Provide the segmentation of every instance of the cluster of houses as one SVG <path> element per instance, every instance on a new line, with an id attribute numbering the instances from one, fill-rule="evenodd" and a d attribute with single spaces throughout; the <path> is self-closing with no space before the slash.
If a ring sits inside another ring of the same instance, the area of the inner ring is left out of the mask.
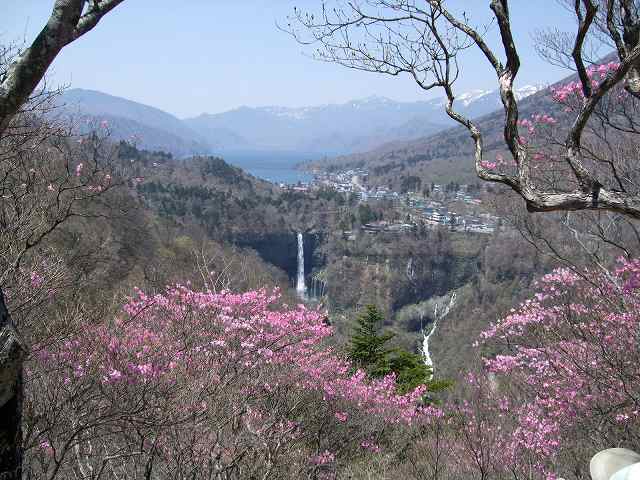
<path id="1" fill-rule="evenodd" d="M 414 194 L 407 194 L 407 205 L 411 212 L 411 220 L 429 227 L 445 226 L 455 231 L 474 233 L 493 233 L 500 219 L 487 213 L 473 214 L 449 210 L 444 202 L 432 200 L 427 200 Z M 455 202 L 461 202 L 473 206 L 481 205 L 481 200 L 468 194 L 466 185 L 461 185 L 459 190 L 455 192 L 449 205 Z M 441 186 L 435 185 L 433 191 L 437 193 Z"/>
<path id="2" fill-rule="evenodd" d="M 366 190 L 362 183 L 366 183 L 367 171 L 362 169 L 350 169 L 350 170 L 335 172 L 320 172 L 315 174 L 313 184 L 319 187 L 327 187 L 332 188 L 341 193 L 360 193 Z"/>
<path id="3" fill-rule="evenodd" d="M 466 192 L 466 190 L 458 190 L 455 194 L 455 200 L 458 201 L 462 201 L 467 204 L 479 205 L 482 203 L 480 199 L 476 198 L 473 197 Z M 466 185 L 462 185 L 459 187 L 467 187 Z"/>
<path id="4" fill-rule="evenodd" d="M 448 211 L 444 209 L 440 209 L 426 207 L 421 212 L 422 221 L 429 226 L 446 226 L 455 231 L 475 233 L 493 233 L 499 221 L 499 219 L 488 214 L 481 214 L 478 216 L 473 216 L 459 215 L 454 212 Z"/>
<path id="5" fill-rule="evenodd" d="M 362 230 L 366 233 L 372 234 L 381 233 L 402 233 L 412 231 L 417 227 L 413 224 L 405 223 L 393 223 L 385 221 L 377 221 L 375 222 L 368 223 L 362 226 Z"/>
<path id="6" fill-rule="evenodd" d="M 468 185 L 456 185 L 452 191 L 451 185 L 432 184 L 429 199 L 416 192 L 400 193 L 384 187 L 377 187 L 369 190 L 366 186 L 367 170 L 357 168 L 337 172 L 316 172 L 312 183 L 287 186 L 291 190 L 304 192 L 320 188 L 331 188 L 339 192 L 347 194 L 352 193 L 357 195 L 361 202 L 386 200 L 394 202 L 397 208 L 408 214 L 407 223 L 392 223 L 385 221 L 377 221 L 362 226 L 363 231 L 371 234 L 382 233 L 399 233 L 415 230 L 419 224 L 428 228 L 446 227 L 454 231 L 473 233 L 493 233 L 500 222 L 500 218 L 484 213 L 472 213 L 483 203 L 480 199 L 471 194 Z M 453 207 L 461 211 L 459 213 L 449 209 Z M 465 207 L 460 204 L 469 205 Z"/>
<path id="7" fill-rule="evenodd" d="M 394 234 L 398 234 L 415 231 L 419 223 L 429 228 L 441 227 L 445 227 L 452 231 L 470 233 L 489 234 L 494 232 L 496 227 L 497 219 L 483 214 L 486 218 L 456 216 L 450 212 L 434 210 L 435 211 L 425 211 L 423 217 L 416 219 L 412 216 L 413 223 L 396 223 L 385 221 L 379 221 L 368 223 L 362 226 L 362 231 L 368 234 L 389 233 Z M 352 237 L 353 233 L 349 231 L 347 236 Z"/>
<path id="8" fill-rule="evenodd" d="M 297 192 L 307 192 L 310 190 L 310 186 L 308 184 L 304 183 L 300 183 L 298 184 L 290 185 L 284 184 L 280 184 L 280 187 L 287 190 Z"/>
<path id="9" fill-rule="evenodd" d="M 363 190 L 357 193 L 361 201 L 389 200 L 399 200 L 402 196 L 397 192 L 391 191 L 383 187 L 373 190 L 369 191 Z"/>

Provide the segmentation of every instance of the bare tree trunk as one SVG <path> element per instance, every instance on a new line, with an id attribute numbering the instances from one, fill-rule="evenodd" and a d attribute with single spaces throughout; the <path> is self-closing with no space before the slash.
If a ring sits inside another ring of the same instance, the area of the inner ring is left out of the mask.
<path id="1" fill-rule="evenodd" d="M 20 339 L 6 307 L 2 291 L 0 288 L 0 479 L 20 479 L 22 466 L 22 434 L 21 427 L 23 392 L 22 372 L 25 349 Z"/>
<path id="2" fill-rule="evenodd" d="M 124 0 L 56 0 L 51 14 L 47 23 L 30 46 L 15 59 L 10 66 L 4 79 L 0 84 L 0 133 L 6 130 L 11 120 L 28 100 L 44 76 L 49 67 L 61 50 L 97 25 L 100 19 Z M 85 12 L 85 4 L 89 6 Z"/>
<path id="3" fill-rule="evenodd" d="M 13 60 L 0 84 L 0 136 L 6 131 L 11 121 L 28 101 L 43 78 L 48 68 L 62 49 L 95 27 L 103 16 L 125 0 L 56 0 L 47 23 L 29 47 L 23 51 Z M 22 433 L 21 429 L 23 390 L 23 363 L 25 348 L 11 319 L 0 287 L 0 479 L 19 479 L 22 475 Z"/>

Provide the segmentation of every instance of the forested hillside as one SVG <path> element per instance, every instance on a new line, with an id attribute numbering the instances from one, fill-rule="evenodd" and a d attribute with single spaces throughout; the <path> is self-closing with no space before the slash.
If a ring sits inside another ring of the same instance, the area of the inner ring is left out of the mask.
<path id="1" fill-rule="evenodd" d="M 77 133 L 85 133 L 98 126 L 102 122 L 106 122 L 114 140 L 122 140 L 139 144 L 142 148 L 169 152 L 180 157 L 207 152 L 212 148 L 206 139 L 187 127 L 182 121 L 170 114 L 155 108 L 135 102 L 96 91 L 79 89 L 67 89 L 55 100 L 58 106 L 54 114 L 64 118 L 73 126 Z"/>

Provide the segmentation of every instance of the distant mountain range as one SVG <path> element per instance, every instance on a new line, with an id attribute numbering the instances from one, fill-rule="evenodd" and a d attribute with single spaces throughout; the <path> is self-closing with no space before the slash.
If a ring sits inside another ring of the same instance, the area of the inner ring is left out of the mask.
<path id="1" fill-rule="evenodd" d="M 140 147 L 151 150 L 165 150 L 179 156 L 207 153 L 219 153 L 225 150 L 284 150 L 333 155 L 368 151 L 388 142 L 414 140 L 445 130 L 453 125 L 443 109 L 444 98 L 413 102 L 400 102 L 376 96 L 340 104 L 296 108 L 278 107 L 243 107 L 217 114 L 205 114 L 183 120 L 156 108 L 96 91 L 80 89 L 71 89 L 64 92 L 60 101 L 65 113 L 75 119 L 79 129 L 83 130 L 106 119 L 114 139 L 130 139 L 135 136 Z M 456 101 L 460 111 L 473 118 L 495 111 L 501 104 L 497 91 L 477 90 L 460 95 Z M 540 87 L 526 86 L 518 90 L 518 96 L 523 98 L 539 91 Z"/>
<path id="2" fill-rule="evenodd" d="M 111 95 L 96 91 L 80 89 L 69 89 L 63 93 L 58 103 L 62 106 L 65 114 L 69 116 L 80 131 L 85 131 L 99 124 L 103 121 L 107 122 L 113 138 L 117 140 L 131 140 L 136 136 L 139 146 L 151 150 L 164 150 L 179 156 L 208 152 L 210 148 L 207 141 L 189 128 L 183 121 L 168 113 L 156 108 Z"/>
<path id="3" fill-rule="evenodd" d="M 460 183 L 477 182 L 474 164 L 474 146 L 467 129 L 456 124 L 437 133 L 409 140 L 391 141 L 364 152 L 357 152 L 309 162 L 305 165 L 308 170 L 339 170 L 353 168 L 364 168 L 370 171 L 369 180 L 372 184 L 382 185 L 399 190 L 403 180 L 411 176 L 419 178 L 423 181 L 442 183 L 453 181 Z M 509 155 L 504 142 L 504 111 L 501 104 L 496 108 L 497 93 L 477 91 L 458 98 L 465 108 L 457 107 L 458 111 L 470 112 L 483 136 L 485 158 L 492 159 L 498 154 Z M 562 106 L 552 101 L 548 88 L 520 89 L 516 96 L 521 100 L 518 105 L 520 118 L 527 118 L 534 114 L 543 113 L 549 114 L 558 119 L 565 119 L 567 114 L 563 110 Z M 557 86 L 577 80 L 576 76 L 572 75 L 551 86 Z"/>

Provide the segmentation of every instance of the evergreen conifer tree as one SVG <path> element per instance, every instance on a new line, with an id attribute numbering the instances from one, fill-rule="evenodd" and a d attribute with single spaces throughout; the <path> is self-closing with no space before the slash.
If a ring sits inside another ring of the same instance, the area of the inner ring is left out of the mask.
<path id="1" fill-rule="evenodd" d="M 348 356 L 357 368 L 362 368 L 371 378 L 380 378 L 392 373 L 396 373 L 396 382 L 399 392 L 406 392 L 420 385 L 428 383 L 430 371 L 420 355 L 409 352 L 401 348 L 387 348 L 388 341 L 395 337 L 393 333 L 380 333 L 380 329 L 383 323 L 383 316 L 374 305 L 367 305 L 364 312 L 359 316 L 349 345 Z"/>
<path id="2" fill-rule="evenodd" d="M 374 305 L 367 305 L 364 312 L 358 317 L 354 332 L 350 340 L 349 357 L 355 366 L 364 370 L 370 375 L 375 377 L 384 376 L 385 366 L 389 352 L 384 346 L 394 335 L 391 333 L 380 334 L 379 329 L 383 322 L 383 318 L 381 314 Z"/>

